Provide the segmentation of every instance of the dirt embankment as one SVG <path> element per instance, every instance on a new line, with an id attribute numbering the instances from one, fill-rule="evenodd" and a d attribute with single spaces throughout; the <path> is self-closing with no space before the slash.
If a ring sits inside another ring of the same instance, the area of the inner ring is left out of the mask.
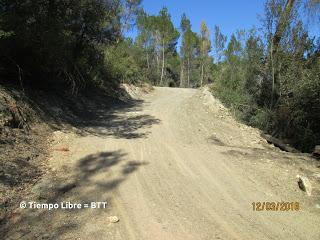
<path id="1" fill-rule="evenodd" d="M 21 196 L 27 193 L 31 185 L 35 183 L 46 170 L 45 160 L 48 146 L 47 139 L 51 132 L 48 126 L 42 122 L 37 113 L 37 109 L 34 109 L 32 101 L 21 91 L 14 90 L 13 88 L 8 88 L 0 87 L 0 207 L 0 223 L 4 222 L 13 208 L 17 207 L 16 203 L 21 201 Z"/>
<path id="2" fill-rule="evenodd" d="M 97 109 L 104 109 L 116 104 L 120 104 L 124 101 L 131 101 L 139 98 L 144 94 L 152 90 L 151 86 L 145 85 L 138 87 L 130 85 L 122 85 L 119 90 L 111 95 L 101 91 L 93 90 L 78 96 L 69 96 L 65 93 L 50 93 L 28 90 L 24 92 L 11 87 L 0 87 L 0 225 L 5 225 L 8 223 L 14 223 L 16 218 L 13 210 L 17 208 L 19 203 L 24 196 L 28 195 L 32 186 L 41 179 L 43 175 L 51 171 L 47 163 L 49 152 L 49 146 L 52 140 L 52 133 L 57 130 L 73 131 L 71 129 L 81 129 L 89 121 L 98 117 Z M 55 149 L 52 151 L 67 151 L 67 149 Z"/>

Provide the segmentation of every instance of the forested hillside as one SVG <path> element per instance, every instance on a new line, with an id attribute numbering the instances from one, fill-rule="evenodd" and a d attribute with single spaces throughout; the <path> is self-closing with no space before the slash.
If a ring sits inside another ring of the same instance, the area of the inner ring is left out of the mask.
<path id="1" fill-rule="evenodd" d="M 240 29 L 228 39 L 220 27 L 202 22 L 199 33 L 194 32 L 190 21 L 187 15 L 181 16 L 181 26 L 174 26 L 170 14 L 170 10 L 165 7 L 156 15 L 150 15 L 143 10 L 140 0 L 23 0 L 19 1 L 4 0 L 0 1 L 0 80 L 3 85 L 14 85 L 22 91 L 26 89 L 41 89 L 45 91 L 65 91 L 72 95 L 76 95 L 89 89 L 98 88 L 107 91 L 115 91 L 120 83 L 130 83 L 137 84 L 143 82 L 159 86 L 184 87 L 194 88 L 212 84 L 212 92 L 231 108 L 236 116 L 250 125 L 257 127 L 287 141 L 303 151 L 311 151 L 315 145 L 320 144 L 320 41 L 319 34 L 309 34 L 308 25 L 319 26 L 320 1 L 316 0 L 267 0 L 265 4 L 265 12 L 261 19 L 261 25 L 251 29 Z M 135 39 L 126 36 L 127 31 L 134 28 L 138 31 Z"/>

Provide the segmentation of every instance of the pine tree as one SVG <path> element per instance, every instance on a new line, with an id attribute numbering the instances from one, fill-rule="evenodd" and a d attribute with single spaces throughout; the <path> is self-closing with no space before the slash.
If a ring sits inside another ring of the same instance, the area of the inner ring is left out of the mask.
<path id="1" fill-rule="evenodd" d="M 161 70 L 160 85 L 164 84 L 163 83 L 163 79 L 165 74 L 166 56 L 166 51 L 171 49 L 173 45 L 174 46 L 175 46 L 180 35 L 179 33 L 172 23 L 170 14 L 168 13 L 168 9 L 165 7 L 160 10 L 159 15 L 156 22 L 156 28 L 160 38 L 161 51 L 162 63 Z"/>
<path id="2" fill-rule="evenodd" d="M 200 53 L 200 73 L 201 71 L 200 78 L 200 86 L 202 86 L 204 82 L 205 78 L 206 74 L 207 76 L 208 68 L 210 63 L 209 52 L 211 51 L 211 47 L 210 34 L 209 30 L 206 25 L 205 22 L 202 22 L 201 25 L 200 39 L 199 43 Z"/>
<path id="3" fill-rule="evenodd" d="M 191 72 L 192 62 L 197 54 L 198 48 L 198 44 L 199 40 L 197 34 L 191 30 L 191 25 L 189 20 L 184 14 L 182 17 L 181 23 L 181 27 L 183 34 L 182 44 L 181 49 L 182 62 L 183 66 L 187 65 L 183 68 L 185 69 L 186 67 L 187 82 L 186 86 L 190 88 L 190 80 Z M 181 83 L 185 81 L 183 80 L 182 79 Z"/>

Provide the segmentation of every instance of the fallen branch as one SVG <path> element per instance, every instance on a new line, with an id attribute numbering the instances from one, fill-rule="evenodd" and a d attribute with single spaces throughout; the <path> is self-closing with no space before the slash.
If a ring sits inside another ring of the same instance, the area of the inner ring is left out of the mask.
<path id="1" fill-rule="evenodd" d="M 280 140 L 276 138 L 271 136 L 272 135 L 264 134 L 262 132 L 261 136 L 266 139 L 268 143 L 272 144 L 277 147 L 284 151 L 294 153 L 298 153 L 300 152 L 296 149 L 287 144 L 284 143 Z"/>

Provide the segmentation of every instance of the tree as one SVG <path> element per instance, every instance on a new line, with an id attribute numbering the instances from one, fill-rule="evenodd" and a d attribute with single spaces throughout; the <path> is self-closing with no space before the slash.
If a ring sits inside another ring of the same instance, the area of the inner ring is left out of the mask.
<path id="1" fill-rule="evenodd" d="M 2 0 L 0 7 L 0 16 L 1 32 L 6 32 L 6 37 L 0 37 L 0 64 L 5 67 L 0 72 L 1 78 L 15 83 L 19 79 L 23 79 L 25 84 L 44 87 L 51 86 L 59 87 L 63 86 L 71 88 L 71 92 L 75 94 L 79 90 L 90 84 L 96 84 L 98 78 L 100 83 L 110 84 L 107 75 L 108 71 L 105 69 L 103 48 L 109 45 L 115 44 L 122 39 L 123 19 L 130 13 L 132 18 L 134 11 L 126 11 L 127 8 L 133 9 L 138 7 L 140 1 L 124 0 L 107 1 L 95 0 L 55 0 L 33 1 L 26 0 L 16 1 Z"/>
<path id="2" fill-rule="evenodd" d="M 205 22 L 201 22 L 201 30 L 199 39 L 200 57 L 200 65 L 201 77 L 200 84 L 202 87 L 205 77 L 205 75 L 207 75 L 208 68 L 210 63 L 209 52 L 211 51 L 211 47 L 210 34 L 209 30 L 206 25 Z"/>
<path id="3" fill-rule="evenodd" d="M 166 61 L 165 63 L 166 55 L 166 50 L 168 50 L 172 48 L 172 46 L 175 46 L 180 35 L 179 33 L 172 23 L 170 14 L 168 13 L 168 9 L 165 7 L 160 10 L 159 15 L 156 22 L 156 28 L 160 38 L 162 53 L 162 65 L 161 70 L 160 85 L 162 85 L 165 72 L 165 67 Z"/>
<path id="4" fill-rule="evenodd" d="M 186 58 L 184 55 L 185 46 L 182 46 L 181 49 L 181 60 L 180 81 L 180 87 L 182 87 L 184 86 L 185 70 L 185 64 Z M 185 13 L 182 16 L 180 26 L 181 31 L 181 35 L 184 40 L 185 37 L 186 30 L 191 28 L 191 24 L 189 19 L 187 17 Z"/>
<path id="5" fill-rule="evenodd" d="M 147 67 L 153 68 L 152 72 L 158 72 L 160 81 L 155 82 L 155 84 L 160 85 L 164 85 L 164 78 L 166 75 L 167 69 L 169 65 L 167 63 L 170 57 L 175 58 L 177 40 L 179 37 L 179 33 L 174 26 L 171 20 L 170 14 L 168 12 L 167 8 L 162 8 L 158 16 L 148 15 L 141 13 L 138 18 L 138 27 L 139 33 L 137 39 L 137 43 L 141 45 L 146 51 Z M 148 55 L 153 53 L 155 65 L 151 67 L 151 60 Z M 168 69 L 173 72 L 172 70 Z"/>
<path id="6" fill-rule="evenodd" d="M 197 34 L 191 30 L 191 25 L 189 20 L 184 14 L 182 17 L 181 23 L 181 27 L 183 35 L 182 43 L 180 53 L 181 51 L 183 69 L 187 68 L 187 74 L 186 72 L 187 78 L 187 82 L 186 86 L 190 88 L 190 82 L 191 68 L 192 62 L 195 57 L 198 53 L 198 49 L 199 43 L 198 45 L 199 40 Z M 180 85 L 182 85 L 182 82 L 186 82 L 182 79 L 181 78 Z"/>
<path id="7" fill-rule="evenodd" d="M 268 0 L 265 7 L 264 26 L 266 30 L 264 36 L 259 36 L 255 30 L 251 30 L 248 35 L 243 32 L 232 35 L 224 52 L 224 56 L 216 66 L 216 71 L 218 76 L 215 86 L 217 96 L 227 105 L 234 110 L 237 116 L 248 123 L 287 141 L 303 151 L 310 151 L 316 145 L 320 144 L 320 116 L 319 112 L 320 98 L 319 80 L 320 40 L 309 36 L 308 30 L 303 22 L 306 18 L 301 10 L 301 2 L 309 4 L 311 0 L 301 1 L 279 0 Z M 219 28 L 214 35 L 219 36 Z M 218 41 L 213 44 L 219 46 Z M 219 57 L 219 50 L 215 54 Z"/>
<path id="8" fill-rule="evenodd" d="M 259 76 L 262 70 L 262 61 L 264 57 L 264 46 L 261 38 L 257 34 L 255 29 L 250 30 L 248 38 L 246 39 L 244 53 L 245 76 L 245 90 L 253 97 L 256 102 L 259 100 L 260 88 Z"/>
<path id="9" fill-rule="evenodd" d="M 277 67 L 278 63 L 277 64 L 278 51 L 281 40 L 293 19 L 296 14 L 293 14 L 293 11 L 298 11 L 294 8 L 295 0 L 267 0 L 265 7 L 266 12 L 265 21 L 265 25 L 267 29 L 267 34 L 269 46 L 268 47 L 269 51 L 268 57 L 268 61 L 266 61 L 265 70 L 265 81 L 269 81 L 269 71 L 271 68 L 271 74 L 272 84 L 270 96 L 271 101 L 270 104 L 270 108 L 274 107 L 275 102 L 275 98 L 277 98 L 281 95 L 280 88 L 280 83 L 278 78 L 279 72 L 279 67 Z M 263 98 L 269 99 L 268 93 L 264 93 Z"/>
<path id="10" fill-rule="evenodd" d="M 214 42 L 213 42 L 215 54 L 215 58 L 218 63 L 221 59 L 221 58 L 223 55 L 225 44 L 227 40 L 227 37 L 221 33 L 219 26 L 215 25 L 214 30 Z"/>
<path id="11" fill-rule="evenodd" d="M 146 70 L 146 74 L 145 78 L 150 79 L 153 84 L 157 84 L 157 79 L 153 76 L 155 76 L 154 73 L 157 72 L 157 68 L 156 68 L 155 64 L 153 64 L 155 57 L 157 53 L 156 51 L 156 47 L 155 28 L 153 20 L 154 20 L 154 17 L 148 15 L 143 11 L 142 11 L 138 14 L 137 23 L 138 35 L 136 38 L 136 45 L 143 51 L 145 62 L 142 64 L 141 68 L 147 68 Z"/>

